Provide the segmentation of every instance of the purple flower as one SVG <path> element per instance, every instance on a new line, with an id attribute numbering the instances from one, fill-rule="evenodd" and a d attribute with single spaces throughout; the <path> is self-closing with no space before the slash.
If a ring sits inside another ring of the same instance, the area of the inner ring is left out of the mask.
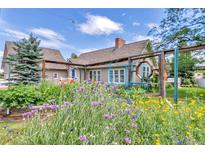
<path id="1" fill-rule="evenodd" d="M 58 105 L 54 105 L 50 106 L 50 109 L 55 110 L 58 108 Z"/>
<path id="2" fill-rule="evenodd" d="M 26 112 L 22 114 L 24 118 L 25 117 L 28 117 L 32 115 L 32 113 L 30 112 Z"/>
<path id="3" fill-rule="evenodd" d="M 115 118 L 115 115 L 113 114 L 105 114 L 103 117 L 105 118 L 103 119 L 110 120 Z"/>
<path id="4" fill-rule="evenodd" d="M 69 106 L 71 104 L 68 102 L 64 102 L 64 106 Z"/>
<path id="5" fill-rule="evenodd" d="M 177 143 L 178 145 L 182 145 L 184 143 L 182 141 L 178 141 Z"/>
<path id="6" fill-rule="evenodd" d="M 91 105 L 93 107 L 97 107 L 101 105 L 101 103 L 97 102 L 92 102 Z"/>
<path id="7" fill-rule="evenodd" d="M 136 120 L 136 116 L 132 116 L 131 118 L 132 120 Z"/>
<path id="8" fill-rule="evenodd" d="M 78 91 L 79 92 L 84 92 L 85 90 L 85 88 L 84 87 L 80 87 Z"/>
<path id="9" fill-rule="evenodd" d="M 4 125 L 3 128 L 6 129 L 9 127 L 6 125 Z"/>
<path id="10" fill-rule="evenodd" d="M 124 111 L 129 114 L 131 113 L 131 109 L 129 108 Z"/>
<path id="11" fill-rule="evenodd" d="M 130 132 L 130 131 L 126 129 L 125 132 L 127 134 L 131 133 Z"/>
<path id="12" fill-rule="evenodd" d="M 55 102 L 55 99 L 50 99 L 52 100 L 48 100 L 48 103 L 52 103 Z"/>
<path id="13" fill-rule="evenodd" d="M 31 113 L 34 114 L 38 112 L 38 110 L 31 110 Z"/>
<path id="14" fill-rule="evenodd" d="M 131 144 L 132 142 L 130 138 L 126 137 L 124 140 L 126 144 Z"/>
<path id="15" fill-rule="evenodd" d="M 137 126 L 137 124 L 131 124 L 131 127 L 136 128 Z"/>
<path id="16" fill-rule="evenodd" d="M 131 99 L 127 98 L 126 101 L 127 99 L 127 104 L 132 104 Z"/>
<path id="17" fill-rule="evenodd" d="M 87 137 L 84 135 L 80 135 L 79 139 L 80 139 L 81 142 L 83 142 L 87 141 Z"/>
<path id="18" fill-rule="evenodd" d="M 96 90 L 92 90 L 92 94 L 96 94 Z"/>
<path id="19" fill-rule="evenodd" d="M 49 105 L 50 104 L 46 103 L 42 105 L 45 107 L 48 107 Z"/>

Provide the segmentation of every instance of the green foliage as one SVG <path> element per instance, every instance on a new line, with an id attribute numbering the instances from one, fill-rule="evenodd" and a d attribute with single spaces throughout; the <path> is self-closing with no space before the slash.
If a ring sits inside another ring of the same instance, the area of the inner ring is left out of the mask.
<path id="1" fill-rule="evenodd" d="M 196 58 L 189 52 L 190 53 L 185 53 L 179 54 L 179 59 L 178 68 L 179 66 L 178 70 L 179 76 L 182 80 L 182 84 L 187 85 L 194 85 L 195 83 L 194 76 L 194 72 L 196 68 L 196 64 L 200 62 L 200 60 Z M 174 76 L 174 57 L 170 63 L 170 69 L 169 71 L 171 76 Z"/>
<path id="2" fill-rule="evenodd" d="M 57 85 L 47 82 L 42 82 L 42 83 L 38 85 L 34 85 L 28 84 L 27 85 L 19 84 L 20 85 L 10 87 L 8 90 L 4 90 L 0 91 L 0 105 L 6 108 L 24 108 L 31 104 L 40 105 L 48 102 L 48 100 L 54 99 L 56 103 L 59 103 L 60 96 L 63 90 L 62 88 Z"/>
<path id="3" fill-rule="evenodd" d="M 116 87 L 95 83 L 78 83 L 68 84 L 58 92 L 54 90 L 59 87 L 48 82 L 44 82 L 35 89 L 36 91 L 48 93 L 47 97 L 53 98 L 53 96 L 59 101 L 59 108 L 51 112 L 41 110 L 35 117 L 30 118 L 26 118 L 25 122 L 21 125 L 21 129 L 18 128 L 10 132 L 11 125 L 6 129 L 0 128 L 1 129 L 0 137 L 2 137 L 1 144 L 6 144 L 53 145 L 57 145 L 61 144 L 65 145 L 72 144 L 77 145 L 81 144 L 92 145 L 129 144 L 125 142 L 125 138 L 129 138 L 131 140 L 131 144 L 141 144 L 145 145 L 156 144 L 205 144 L 205 131 L 204 126 L 205 118 L 204 114 L 205 108 L 204 103 L 191 99 L 186 99 L 186 101 L 179 101 L 178 104 L 175 104 L 173 109 L 168 106 L 164 101 L 159 98 L 152 98 L 144 96 L 145 91 L 141 89 L 133 88 L 126 90 L 121 87 Z M 86 141 L 80 141 L 80 135 L 85 135 L 87 139 Z M 202 88 L 199 94 L 201 98 L 205 96 L 204 90 Z M 104 115 L 113 115 L 112 119 L 106 119 Z M 94 107 L 93 102 L 98 103 L 98 105 Z M 52 95 L 51 91 L 59 95 Z M 193 88 L 189 94 L 193 93 Z M 116 92 L 121 91 L 121 94 Z M 43 114 L 43 121 L 41 114 Z M 130 102 L 126 99 L 129 98 Z M 29 85 L 23 85 L 26 87 Z M 53 89 L 50 91 L 47 89 Z M 67 105 L 64 104 L 66 101 Z"/>
<path id="4" fill-rule="evenodd" d="M 47 81 L 44 81 L 40 83 L 37 88 L 41 95 L 41 100 L 44 101 L 39 103 L 48 102 L 48 100 L 56 99 L 55 100 L 58 104 L 59 100 L 58 99 L 60 95 L 61 91 L 61 87 L 57 85 Z"/>
<path id="5" fill-rule="evenodd" d="M 28 118 L 28 123 L 26 124 L 20 137 L 16 142 L 16 144 L 25 144 L 60 145 L 58 144 L 68 145 L 72 144 L 77 145 L 81 144 L 96 145 L 100 144 L 104 145 L 115 144 L 126 144 L 125 139 L 127 137 L 131 140 L 131 144 L 200 144 L 204 144 L 204 116 L 202 116 L 204 112 L 204 104 L 202 103 L 191 100 L 184 102 L 180 101 L 172 110 L 168 105 L 158 98 L 143 98 L 144 91 L 138 91 L 135 89 L 131 89 L 129 96 L 131 99 L 131 104 L 128 104 L 126 98 L 119 98 L 112 94 L 113 88 L 108 88 L 104 85 L 82 84 L 69 85 L 75 91 L 81 87 L 85 90 L 81 92 L 76 92 L 73 98 L 73 102 L 66 106 L 61 104 L 56 112 L 52 112 L 52 116 L 47 116 L 48 120 L 42 123 L 41 119 L 37 115 L 31 122 Z M 105 114 L 113 114 L 115 118 L 109 119 L 104 119 Z M 92 105 L 93 100 L 101 103 L 102 104 L 94 108 Z M 80 135 L 85 135 L 87 139 L 86 141 L 80 141 Z M 94 88 L 97 93 L 92 93 Z"/>
<path id="6" fill-rule="evenodd" d="M 15 45 L 14 50 L 15 50 L 17 54 L 15 55 L 9 55 L 7 59 L 7 62 L 10 66 L 10 79 L 8 80 L 13 80 L 17 82 L 18 83 L 28 84 L 31 83 L 38 83 L 40 80 L 40 74 L 41 72 L 40 63 L 42 60 L 42 55 L 40 47 L 39 49 L 40 41 L 36 38 L 34 38 L 32 33 L 28 39 L 23 39 L 19 41 L 14 43 Z"/>
<path id="7" fill-rule="evenodd" d="M 71 53 L 71 58 L 75 59 L 79 57 L 74 53 Z"/>
<path id="8" fill-rule="evenodd" d="M 170 9 L 166 9 L 165 12 L 165 16 L 161 22 L 159 26 L 154 27 L 149 33 L 153 38 L 159 38 L 154 40 L 153 39 L 153 44 L 155 48 L 155 49 L 159 50 L 176 47 L 176 46 L 181 47 L 188 44 L 194 44 L 192 45 L 203 43 L 205 40 L 205 34 L 204 30 L 205 26 L 205 9 L 196 9 L 172 8 Z"/>
<path id="9" fill-rule="evenodd" d="M 20 85 L 12 87 L 11 87 L 7 90 L 0 91 L 0 101 L 3 107 L 8 108 L 21 108 L 28 107 L 29 104 L 36 104 L 38 102 L 42 101 L 41 97 L 41 93 L 38 91 L 36 86 L 30 85 L 24 85 L 20 84 Z"/>
<path id="10" fill-rule="evenodd" d="M 153 50 L 152 45 L 150 41 L 147 45 L 147 50 L 149 54 L 150 52 L 152 56 Z M 155 67 L 157 66 L 157 63 L 155 57 L 152 57 L 150 58 L 152 62 Z"/>

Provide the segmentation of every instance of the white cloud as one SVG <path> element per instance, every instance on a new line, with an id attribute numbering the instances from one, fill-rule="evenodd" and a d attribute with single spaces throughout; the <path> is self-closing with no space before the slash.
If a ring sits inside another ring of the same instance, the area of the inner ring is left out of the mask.
<path id="1" fill-rule="evenodd" d="M 31 29 L 31 32 L 35 34 L 45 38 L 48 39 L 56 39 L 64 41 L 65 39 L 62 35 L 50 29 L 46 28 L 45 28 L 39 27 L 41 28 L 35 28 Z"/>
<path id="2" fill-rule="evenodd" d="M 126 16 L 127 14 L 126 13 L 122 13 L 122 16 Z"/>
<path id="3" fill-rule="evenodd" d="M 79 26 L 79 30 L 83 33 L 85 33 L 91 35 L 109 35 L 115 32 L 121 32 L 123 29 L 122 24 L 115 22 L 108 18 L 104 16 L 100 16 L 96 15 L 87 14 L 86 19 L 87 17 L 87 21 L 84 23 L 77 25 Z"/>
<path id="4" fill-rule="evenodd" d="M 136 35 L 133 37 L 133 41 L 139 41 L 149 39 L 151 40 L 153 38 L 145 35 Z"/>
<path id="5" fill-rule="evenodd" d="M 148 23 L 147 26 L 149 29 L 155 28 L 156 26 L 156 29 L 159 25 L 156 23 Z"/>
<path id="6" fill-rule="evenodd" d="M 18 30 L 7 28 L 5 28 L 4 31 L 5 31 L 5 35 L 18 39 L 28 38 L 29 36 L 29 35 L 25 33 Z"/>
<path id="7" fill-rule="evenodd" d="M 136 21 L 131 24 L 134 26 L 138 26 L 142 25 L 138 22 Z"/>
<path id="8" fill-rule="evenodd" d="M 157 43 L 161 41 L 161 39 L 157 37 L 155 37 L 144 35 L 135 35 L 132 39 L 132 41 L 140 41 L 149 39 L 151 41 Z"/>
<path id="9" fill-rule="evenodd" d="M 0 58 L 3 57 L 3 51 L 0 51 Z"/>
<path id="10" fill-rule="evenodd" d="M 54 48 L 58 49 L 67 48 L 74 48 L 65 42 L 66 40 L 61 34 L 51 29 L 41 27 L 39 28 L 34 28 L 30 29 L 30 33 L 31 32 L 36 35 L 40 37 L 41 42 L 41 46 L 46 47 Z"/>
<path id="11" fill-rule="evenodd" d="M 13 26 L 9 24 L 4 20 L 1 18 L 0 19 L 0 28 L 1 32 L 0 30 L 0 35 L 13 38 L 16 39 L 20 39 L 29 37 L 27 36 L 29 35 L 25 33 L 16 29 L 17 28 L 13 28 Z"/>
<path id="12" fill-rule="evenodd" d="M 89 48 L 85 49 L 79 49 L 78 52 L 80 53 L 84 53 L 94 51 L 99 50 L 99 48 Z"/>

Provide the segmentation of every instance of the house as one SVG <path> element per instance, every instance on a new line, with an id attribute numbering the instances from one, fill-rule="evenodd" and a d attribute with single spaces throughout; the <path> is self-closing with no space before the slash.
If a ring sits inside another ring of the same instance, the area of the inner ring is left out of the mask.
<path id="1" fill-rule="evenodd" d="M 116 38 L 115 41 L 115 46 L 113 47 L 98 50 L 80 54 L 78 58 L 73 59 L 69 59 L 69 62 L 75 64 L 80 64 L 86 66 L 86 68 L 81 66 L 76 66 L 74 65 L 70 67 L 69 73 L 69 77 L 75 78 L 79 81 L 88 80 L 93 80 L 106 82 L 112 84 L 126 84 L 128 81 L 128 60 L 115 63 L 102 63 L 105 62 L 112 61 L 131 57 L 143 54 L 149 52 L 147 47 L 150 41 L 149 40 L 145 40 L 126 44 L 125 42 L 126 41 L 121 38 Z M 149 76 L 152 72 L 154 65 L 152 60 L 148 58 L 143 60 L 147 62 L 143 62 L 142 63 L 143 59 L 139 60 L 136 60 L 132 61 L 132 72 L 131 76 L 132 76 L 131 82 L 141 82 L 143 77 L 144 78 Z"/>
<path id="2" fill-rule="evenodd" d="M 68 78 L 68 68 L 66 64 L 56 63 L 58 64 L 50 63 L 45 62 L 45 79 L 51 81 L 56 82 L 63 78 Z M 4 50 L 2 63 L 1 68 L 2 69 L 4 70 L 4 79 L 9 79 L 9 75 L 10 75 L 9 70 L 9 66 L 6 62 L 5 64 L 5 60 L 8 56 L 9 55 L 15 55 L 16 53 L 16 52 L 13 48 L 15 47 L 14 43 L 9 41 L 6 41 Z M 48 48 L 42 48 L 43 58 L 43 60 L 47 60 L 59 62 L 66 62 L 66 61 L 61 54 L 59 50 L 52 49 Z M 42 67 L 42 63 L 41 62 L 40 67 Z M 41 75 L 43 76 L 42 72 Z"/>

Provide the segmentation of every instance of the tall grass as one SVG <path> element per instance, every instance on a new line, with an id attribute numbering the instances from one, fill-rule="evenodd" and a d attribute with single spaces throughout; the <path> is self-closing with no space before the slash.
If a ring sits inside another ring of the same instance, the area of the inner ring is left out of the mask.
<path id="1" fill-rule="evenodd" d="M 74 84 L 68 85 L 62 88 L 58 97 L 60 106 L 57 110 L 47 115 L 47 120 L 42 121 L 39 115 L 32 120 L 28 119 L 26 123 L 21 136 L 14 144 L 47 144 L 51 145 L 55 144 L 92 144 L 101 144 L 105 145 L 110 144 L 205 144 L 205 118 L 204 116 L 205 108 L 204 104 L 191 99 L 186 102 L 181 101 L 172 109 L 159 98 L 157 99 L 149 98 L 142 96 L 142 92 L 134 92 L 132 91 L 122 97 L 113 92 L 116 88 L 106 86 L 105 84 L 95 84 L 78 83 Z"/>

